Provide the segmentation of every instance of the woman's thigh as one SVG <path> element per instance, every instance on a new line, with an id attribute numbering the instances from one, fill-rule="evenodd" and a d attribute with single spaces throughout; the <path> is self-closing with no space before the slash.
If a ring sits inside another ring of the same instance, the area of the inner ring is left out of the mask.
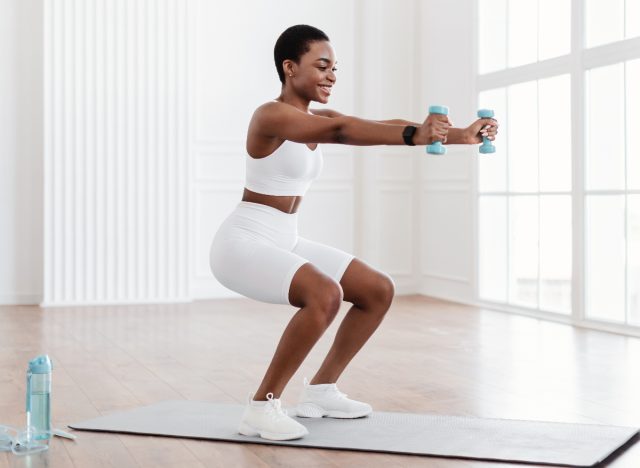
<path id="1" fill-rule="evenodd" d="M 210 257 L 211 268 L 215 277 L 223 286 L 247 297 L 264 302 L 290 305 L 289 298 L 289 290 L 294 274 L 307 260 L 296 254 L 282 248 L 264 243 L 250 240 L 229 238 L 231 239 L 216 239 L 212 247 Z"/>
<path id="2" fill-rule="evenodd" d="M 309 261 L 323 273 L 332 278 L 335 282 L 339 283 L 348 266 L 355 256 L 334 247 L 330 246 L 298 236 L 298 240 L 292 252 Z"/>

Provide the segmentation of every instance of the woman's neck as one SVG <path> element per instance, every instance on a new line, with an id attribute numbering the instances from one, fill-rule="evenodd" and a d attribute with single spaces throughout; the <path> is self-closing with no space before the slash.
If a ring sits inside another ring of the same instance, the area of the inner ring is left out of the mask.
<path id="1" fill-rule="evenodd" d="M 293 106 L 308 114 L 310 101 L 297 95 L 293 90 L 287 87 L 283 87 L 280 95 L 277 100 L 284 102 Z"/>

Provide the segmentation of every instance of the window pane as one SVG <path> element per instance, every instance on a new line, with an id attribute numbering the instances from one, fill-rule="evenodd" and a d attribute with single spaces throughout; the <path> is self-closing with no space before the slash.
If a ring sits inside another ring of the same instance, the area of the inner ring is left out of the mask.
<path id="1" fill-rule="evenodd" d="M 508 152 L 509 176 L 509 187 L 511 191 L 538 191 L 538 178 L 537 99 L 537 83 L 532 81 L 508 87 L 508 123 L 509 127 L 508 138 L 509 143 Z"/>
<path id="2" fill-rule="evenodd" d="M 479 42 L 478 57 L 479 73 L 481 74 L 504 69 L 506 66 L 506 0 L 480 0 L 478 5 L 479 25 Z"/>
<path id="3" fill-rule="evenodd" d="M 501 302 L 506 302 L 507 296 L 506 288 L 507 284 L 507 225 L 506 220 L 507 208 L 506 197 L 487 196 L 479 198 L 479 269 L 478 274 L 479 296 L 483 299 Z"/>
<path id="4" fill-rule="evenodd" d="M 537 1 L 508 0 L 508 66 L 513 67 L 537 61 Z"/>
<path id="5" fill-rule="evenodd" d="M 571 20 L 571 0 L 539 0 L 539 43 L 538 60 L 543 60 L 567 54 L 570 52 Z"/>
<path id="6" fill-rule="evenodd" d="M 587 176 L 586 187 L 591 190 L 598 189 L 624 189 L 624 83 L 624 65 L 620 63 L 615 65 L 591 69 L 587 75 L 587 140 L 586 156 Z"/>
<path id="7" fill-rule="evenodd" d="M 640 36 L 640 0 L 626 0 L 625 15 L 625 38 L 631 38 Z"/>
<path id="8" fill-rule="evenodd" d="M 571 128 L 570 79 L 569 75 L 561 75 L 561 76 L 540 80 L 538 85 L 539 95 L 539 143 L 541 150 L 539 155 L 540 171 L 540 191 L 571 191 Z"/>
<path id="9" fill-rule="evenodd" d="M 640 325 L 640 195 L 629 195 L 628 200 L 628 220 L 627 224 L 628 234 L 628 253 L 628 311 L 629 323 L 636 325 Z"/>
<path id="10" fill-rule="evenodd" d="M 541 196 L 540 201 L 540 308 L 543 310 L 571 314 L 572 246 L 572 221 L 571 196 Z"/>
<path id="11" fill-rule="evenodd" d="M 624 195 L 617 196 L 587 196 L 586 203 L 586 312 L 587 318 L 597 318 L 609 321 L 624 321 L 625 310 L 625 266 Z"/>
<path id="12" fill-rule="evenodd" d="M 496 153 L 486 154 L 482 154 L 478 153 L 478 188 L 480 192 L 495 191 L 507 191 L 506 172 L 506 150 L 507 146 L 506 115 L 506 88 L 501 88 L 480 93 L 479 98 L 479 108 L 486 108 L 493 109 L 496 117 L 500 125 L 499 133 L 494 143 L 496 149 Z"/>
<path id="13" fill-rule="evenodd" d="M 623 39 L 624 27 L 624 0 L 586 0 L 586 47 L 592 47 Z"/>
<path id="14" fill-rule="evenodd" d="M 509 208 L 510 240 L 509 299 L 510 303 L 534 308 L 538 306 L 538 196 L 516 196 L 510 198 Z"/>
<path id="15" fill-rule="evenodd" d="M 627 95 L 626 99 L 627 111 L 626 129 L 627 133 L 627 178 L 628 188 L 634 190 L 640 189 L 640 59 L 627 62 L 626 67 L 626 91 Z"/>

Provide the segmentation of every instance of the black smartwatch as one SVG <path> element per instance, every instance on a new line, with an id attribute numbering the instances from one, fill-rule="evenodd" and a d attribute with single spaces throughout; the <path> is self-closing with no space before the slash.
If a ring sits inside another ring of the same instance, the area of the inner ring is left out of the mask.
<path id="1" fill-rule="evenodd" d="M 416 132 L 417 128 L 418 127 L 411 125 L 407 125 L 404 129 L 402 134 L 405 144 L 411 146 L 415 146 L 415 143 L 413 141 L 413 137 Z"/>

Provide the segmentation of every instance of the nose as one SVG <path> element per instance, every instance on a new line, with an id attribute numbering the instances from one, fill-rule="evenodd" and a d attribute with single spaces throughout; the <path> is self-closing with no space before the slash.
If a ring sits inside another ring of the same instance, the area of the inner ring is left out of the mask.
<path id="1" fill-rule="evenodd" d="M 334 72 L 331 70 L 328 76 L 328 79 L 333 83 L 335 83 L 337 78 Z"/>

